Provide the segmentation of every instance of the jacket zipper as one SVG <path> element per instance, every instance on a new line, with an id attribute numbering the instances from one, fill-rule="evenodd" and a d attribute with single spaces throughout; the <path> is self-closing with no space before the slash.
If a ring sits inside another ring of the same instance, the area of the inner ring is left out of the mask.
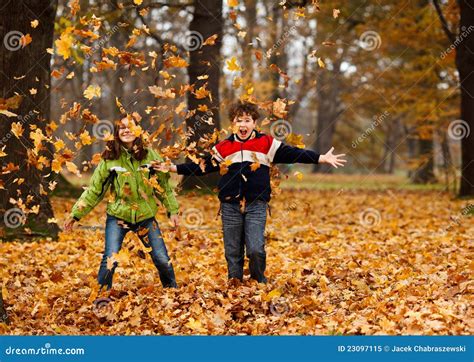
<path id="1" fill-rule="evenodd" d="M 239 200 L 242 196 L 242 181 L 243 175 L 242 177 L 243 163 L 243 142 L 241 142 L 241 162 L 240 169 L 239 186 Z"/>

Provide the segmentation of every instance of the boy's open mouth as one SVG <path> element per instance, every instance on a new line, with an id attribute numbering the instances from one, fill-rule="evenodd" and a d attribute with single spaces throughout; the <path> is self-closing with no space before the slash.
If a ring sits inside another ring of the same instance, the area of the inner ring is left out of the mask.
<path id="1" fill-rule="evenodd" d="M 240 127 L 239 132 L 242 137 L 246 137 L 248 134 L 248 130 L 246 129 L 241 128 Z"/>

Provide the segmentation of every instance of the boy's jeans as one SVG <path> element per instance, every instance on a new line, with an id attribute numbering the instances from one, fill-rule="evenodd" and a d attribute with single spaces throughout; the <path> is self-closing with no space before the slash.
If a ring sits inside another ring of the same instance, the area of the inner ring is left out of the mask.
<path id="1" fill-rule="evenodd" d="M 244 245 L 246 249 L 246 254 L 249 259 L 249 266 L 251 277 L 262 283 L 268 282 L 264 274 L 266 266 L 266 258 L 264 234 L 266 221 L 267 201 L 256 200 L 246 206 L 244 212 L 241 213 L 239 204 L 229 203 L 222 202 L 221 207 L 225 252 L 228 268 L 228 277 L 242 280 L 243 276 L 244 256 Z"/>
<path id="2" fill-rule="evenodd" d="M 98 275 L 98 281 L 100 285 L 107 285 L 107 289 L 111 289 L 113 275 L 118 263 L 114 262 L 112 269 L 107 269 L 107 259 L 120 251 L 124 238 L 128 231 L 137 232 L 137 235 L 147 248 L 152 247 L 150 254 L 153 262 L 158 270 L 163 287 L 177 287 L 174 271 L 163 239 L 159 228 L 155 218 L 150 218 L 134 224 L 129 223 L 111 215 L 107 214 L 105 234 L 105 248 Z"/>

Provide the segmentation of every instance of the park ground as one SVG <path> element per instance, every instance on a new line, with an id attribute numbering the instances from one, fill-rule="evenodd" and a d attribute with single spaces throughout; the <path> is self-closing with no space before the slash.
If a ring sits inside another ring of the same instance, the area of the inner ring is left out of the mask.
<path id="1" fill-rule="evenodd" d="M 286 180 L 271 202 L 271 212 L 267 224 L 267 285 L 260 285 L 246 278 L 242 284 L 227 282 L 220 221 L 217 216 L 219 205 L 216 196 L 187 194 L 178 196 L 184 216 L 179 232 L 172 231 L 163 209 L 157 216 L 174 266 L 179 286 L 177 290 L 163 290 L 154 267 L 144 247 L 133 234 L 126 236 L 111 294 L 98 291 L 96 277 L 104 241 L 105 202 L 101 203 L 72 233 L 60 235 L 59 241 L 0 243 L 3 294 L 11 320 L 11 325 L 0 325 L 0 334 L 91 334 L 96 335 L 139 334 L 251 334 L 315 335 L 341 334 L 472 334 L 474 330 L 472 300 L 474 290 L 472 253 L 469 249 L 474 237 L 474 221 L 463 212 L 473 201 L 457 199 L 440 185 L 414 186 L 399 176 L 304 176 L 300 182 L 293 176 Z M 75 199 L 55 197 L 52 201 L 60 226 Z M 93 304 L 98 297 L 108 298 L 113 302 Z"/>

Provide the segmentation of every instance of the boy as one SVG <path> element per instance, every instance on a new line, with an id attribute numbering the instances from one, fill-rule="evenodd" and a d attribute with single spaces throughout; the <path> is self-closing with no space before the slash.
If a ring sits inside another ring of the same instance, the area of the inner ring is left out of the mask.
<path id="1" fill-rule="evenodd" d="M 204 170 L 198 164 L 188 163 L 177 165 L 157 162 L 153 164 L 156 170 L 176 172 L 181 175 L 202 175 L 220 170 L 220 163 L 225 162 L 228 167 L 227 171 L 219 181 L 219 199 L 221 203 L 221 209 L 224 243 L 229 278 L 243 279 L 244 251 L 244 245 L 248 259 L 251 278 L 263 283 L 268 282 L 265 276 L 266 260 L 264 233 L 266 221 L 266 212 L 271 193 L 270 178 L 270 169 L 271 163 L 328 163 L 335 167 L 342 166 L 346 160 L 339 158 L 346 154 L 332 155 L 333 148 L 323 155 L 319 155 L 312 151 L 289 146 L 269 136 L 255 130 L 257 120 L 260 116 L 256 105 L 249 103 L 239 102 L 231 107 L 229 114 L 233 124 L 234 133 L 225 140 L 213 147 L 211 155 L 206 158 Z M 261 164 L 253 171 L 251 165 L 257 161 Z"/>

